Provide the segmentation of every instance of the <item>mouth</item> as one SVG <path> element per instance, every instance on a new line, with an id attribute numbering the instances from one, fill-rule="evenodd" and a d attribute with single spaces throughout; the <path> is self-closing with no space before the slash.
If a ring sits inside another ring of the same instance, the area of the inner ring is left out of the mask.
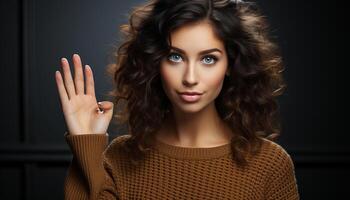
<path id="1" fill-rule="evenodd" d="M 192 95 L 199 95 L 204 94 L 202 92 L 192 91 L 187 91 L 183 92 L 179 92 L 179 94 Z"/>
<path id="2" fill-rule="evenodd" d="M 203 93 L 194 92 L 188 93 L 190 92 L 187 92 L 183 93 L 179 93 L 180 98 L 185 102 L 190 103 L 196 102 L 201 98 L 202 94 Z"/>

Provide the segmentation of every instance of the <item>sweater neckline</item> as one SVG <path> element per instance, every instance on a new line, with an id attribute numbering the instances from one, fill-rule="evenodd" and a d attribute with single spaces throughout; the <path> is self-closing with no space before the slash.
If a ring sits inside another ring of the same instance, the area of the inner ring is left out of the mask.
<path id="1" fill-rule="evenodd" d="M 174 158 L 185 159 L 209 159 L 221 157 L 230 153 L 231 151 L 231 143 L 232 142 L 221 145 L 212 147 L 185 147 L 168 144 L 164 142 L 157 139 L 155 139 L 155 146 L 154 146 L 157 151 L 161 153 Z"/>

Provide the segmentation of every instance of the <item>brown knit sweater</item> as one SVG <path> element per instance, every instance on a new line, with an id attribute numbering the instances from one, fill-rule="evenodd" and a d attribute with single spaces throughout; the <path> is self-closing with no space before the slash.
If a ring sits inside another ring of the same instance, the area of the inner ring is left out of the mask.
<path id="1" fill-rule="evenodd" d="M 237 167 L 230 156 L 230 144 L 209 148 L 191 148 L 174 146 L 158 141 L 153 149 L 146 154 L 146 159 L 138 166 L 133 166 L 129 161 L 126 155 L 121 152 L 120 144 L 127 139 L 129 135 L 118 136 L 108 145 L 108 134 L 70 135 L 66 132 L 64 136 L 73 154 L 73 158 L 68 170 L 64 186 L 65 199 L 73 200 L 86 199 L 191 199 L 203 200 L 208 199 L 228 199 L 251 200 L 255 199 L 282 200 L 298 200 L 299 196 L 293 161 L 288 153 L 278 144 L 270 140 L 264 139 L 262 150 L 257 156 L 248 158 L 249 167 L 244 170 Z"/>

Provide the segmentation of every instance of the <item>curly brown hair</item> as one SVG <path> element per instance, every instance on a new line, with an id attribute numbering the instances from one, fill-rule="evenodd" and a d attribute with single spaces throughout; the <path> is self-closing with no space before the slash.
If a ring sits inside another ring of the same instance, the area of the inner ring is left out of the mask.
<path id="1" fill-rule="evenodd" d="M 223 121 L 228 124 L 235 134 L 231 141 L 232 157 L 239 167 L 247 164 L 246 154 L 250 153 L 254 154 L 258 152 L 262 143 L 262 137 L 274 141 L 280 134 L 279 106 L 276 97 L 282 94 L 286 85 L 282 77 L 283 66 L 279 48 L 269 33 L 270 29 L 266 17 L 262 15 L 256 3 L 230 0 L 152 0 L 133 8 L 129 18 L 129 24 L 124 24 L 120 26 L 123 42 L 113 54 L 115 61 L 108 67 L 108 71 L 112 78 L 115 85 L 109 95 L 113 96 L 116 107 L 122 109 L 114 115 L 119 123 L 128 124 L 128 131 L 131 136 L 124 144 L 124 150 L 130 154 L 130 159 L 135 163 L 141 159 L 152 144 L 155 134 L 160 128 L 166 114 L 169 110 L 170 102 L 162 88 L 159 69 L 161 59 L 169 54 L 170 33 L 177 28 L 186 24 L 203 20 L 209 21 L 213 26 L 218 37 L 223 41 L 228 57 L 229 76 L 225 78 L 221 92 L 215 100 L 215 105 Z M 119 100 L 125 100 L 124 104 Z"/>

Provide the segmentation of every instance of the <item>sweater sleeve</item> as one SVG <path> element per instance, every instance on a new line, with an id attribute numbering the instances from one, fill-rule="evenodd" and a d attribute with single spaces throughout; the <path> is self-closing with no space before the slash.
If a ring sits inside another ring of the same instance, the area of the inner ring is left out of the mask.
<path id="1" fill-rule="evenodd" d="M 72 152 L 73 156 L 72 160 L 68 169 L 64 184 L 64 195 L 66 200 L 77 199 L 86 200 L 109 199 L 118 199 L 115 182 L 114 183 L 112 166 L 105 157 L 104 152 L 108 144 L 108 133 L 104 134 L 74 135 L 69 135 L 67 131 L 64 136 Z"/>
<path id="2" fill-rule="evenodd" d="M 295 175 L 295 171 L 293 162 L 289 154 L 283 149 L 276 156 L 278 157 L 278 161 L 275 165 L 269 178 L 267 183 L 266 198 L 268 200 L 298 200 L 300 199 L 298 191 L 298 187 L 297 182 Z"/>

